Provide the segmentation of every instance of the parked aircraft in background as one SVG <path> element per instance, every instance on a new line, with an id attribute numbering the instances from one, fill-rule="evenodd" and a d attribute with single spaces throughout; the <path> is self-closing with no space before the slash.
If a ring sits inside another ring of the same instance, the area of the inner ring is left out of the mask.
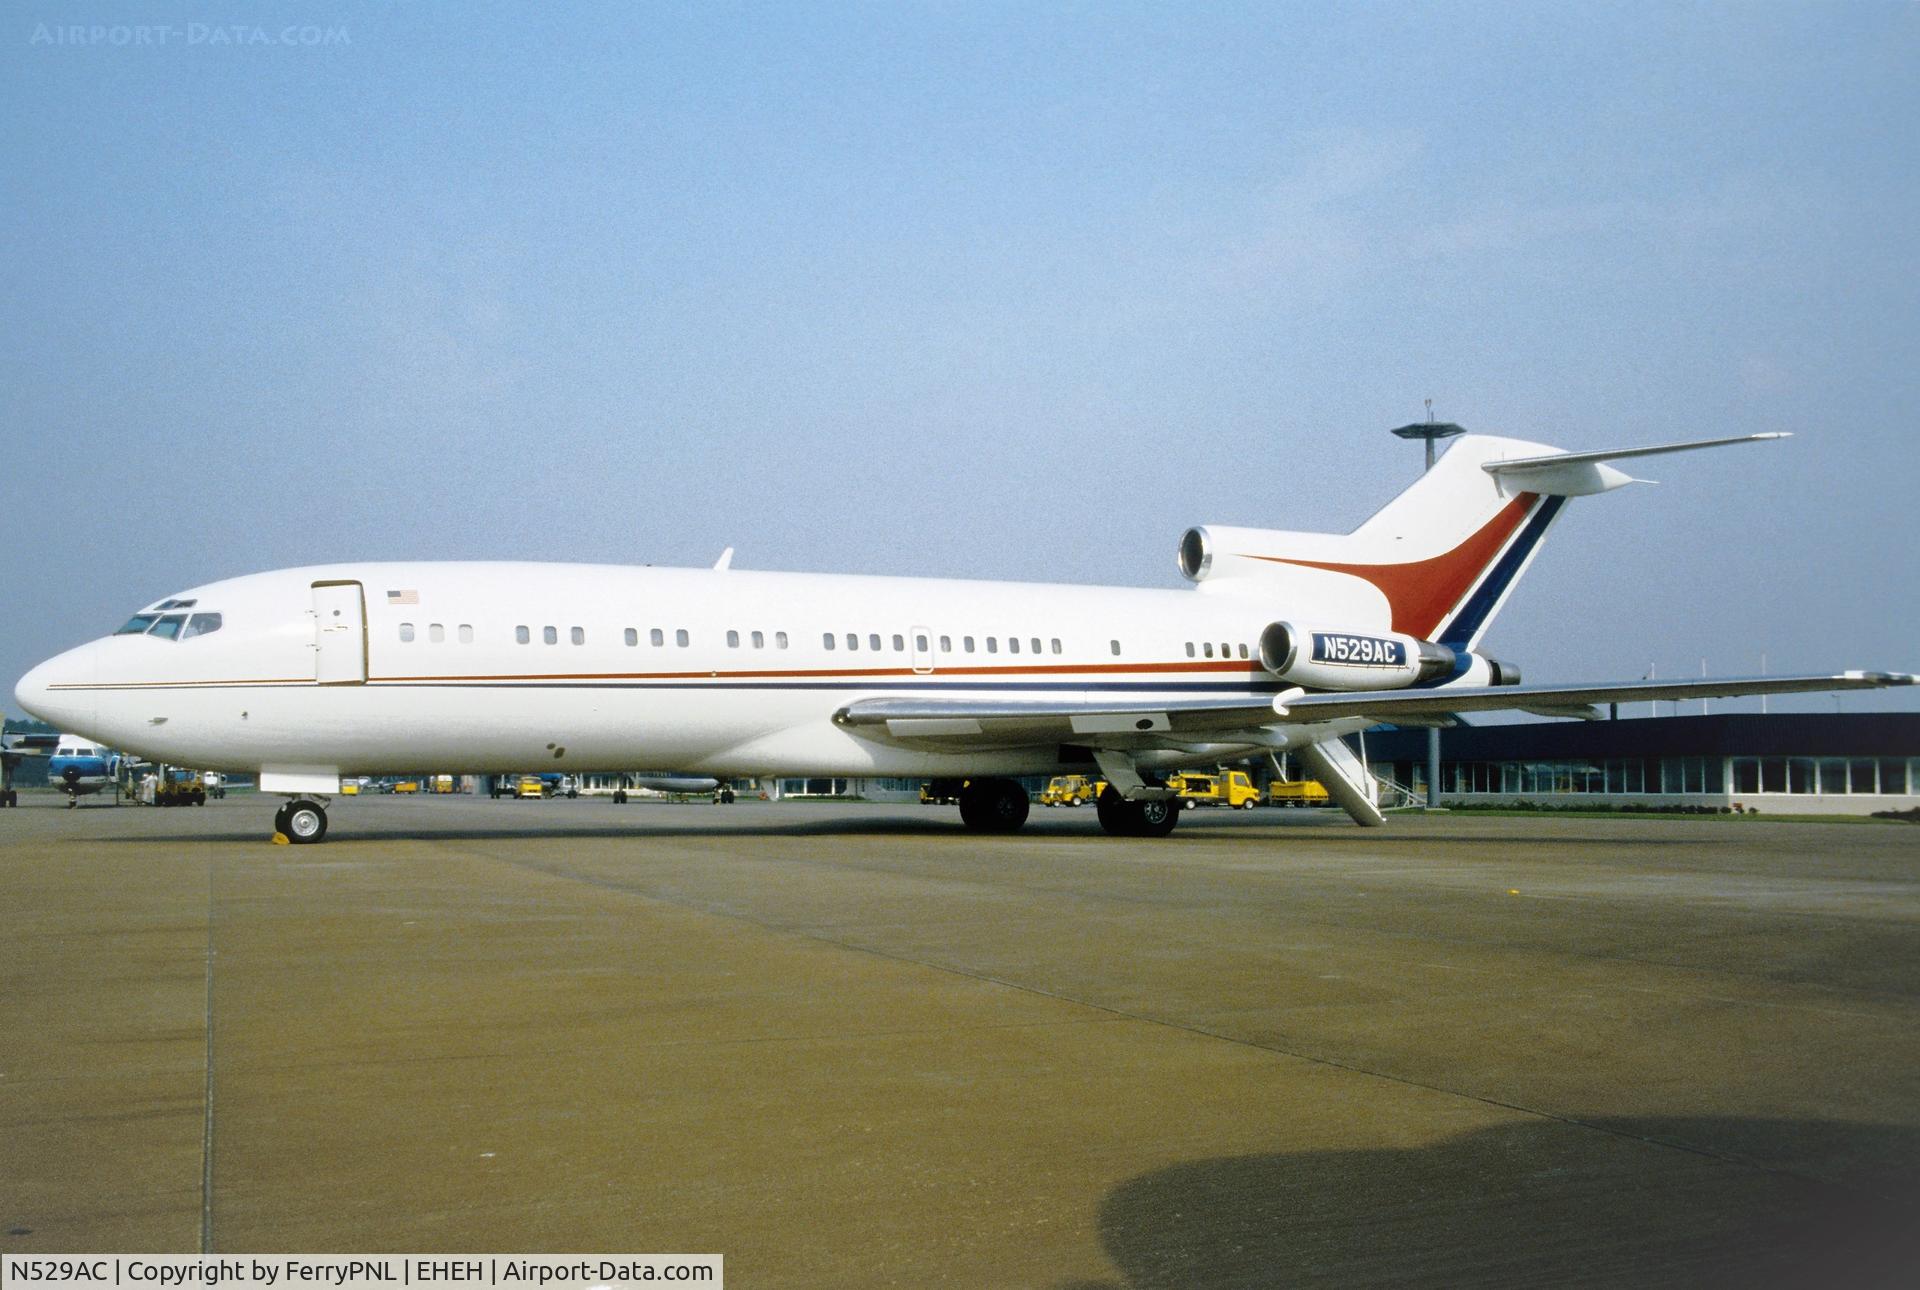
<path id="1" fill-rule="evenodd" d="M 1286 751 L 1361 824 L 1381 823 L 1370 779 L 1339 738 L 1378 722 L 1446 724 L 1454 713 L 1503 709 L 1592 717 L 1596 704 L 1906 685 L 1913 675 L 1860 672 L 1788 677 L 1522 686 L 1516 669 L 1479 651 L 1482 637 L 1568 500 L 1636 482 L 1609 462 L 1781 436 L 1775 434 L 1591 453 L 1470 434 L 1387 507 L 1345 536 L 1202 525 L 1180 539 L 1178 562 L 1193 589 L 1169 590 L 737 571 L 517 563 L 340 564 L 249 575 L 184 591 L 136 615 L 119 631 L 42 663 L 18 683 L 20 706 L 46 720 L 162 761 L 258 773 L 261 792 L 286 795 L 275 828 L 295 842 L 319 842 L 341 777 L 426 765 L 497 774 L 537 765 L 565 773 L 669 765 L 688 775 L 962 777 L 961 819 L 978 830 L 1019 828 L 1029 803 L 1013 776 L 1079 772 L 1107 780 L 1097 817 L 1112 834 L 1164 836 L 1180 815 L 1160 772 Z"/>
<path id="2" fill-rule="evenodd" d="M 23 733 L 5 735 L 0 755 L 6 757 L 9 785 L 12 771 L 24 758 L 48 758 L 47 777 L 49 786 L 66 794 L 69 807 L 77 806 L 80 797 L 112 789 L 116 786 L 121 759 L 119 754 L 84 735 L 65 733 L 54 735 Z M 12 805 L 12 790 L 9 786 L 6 805 Z"/>

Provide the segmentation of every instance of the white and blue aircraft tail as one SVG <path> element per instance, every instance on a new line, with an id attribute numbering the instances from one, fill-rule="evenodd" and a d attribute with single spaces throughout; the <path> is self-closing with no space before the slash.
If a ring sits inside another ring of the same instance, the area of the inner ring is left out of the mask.
<path id="1" fill-rule="evenodd" d="M 1598 452 L 1568 452 L 1516 439 L 1461 437 L 1430 472 L 1351 533 L 1335 535 L 1205 525 L 1186 532 L 1177 553 L 1189 590 L 752 572 L 720 562 L 706 569 L 516 563 L 344 563 L 249 575 L 180 592 L 135 615 L 121 630 L 42 663 L 18 683 L 18 702 L 34 715 L 156 760 L 258 774 L 262 792 L 287 796 L 275 829 L 293 842 L 320 841 L 340 778 L 433 766 L 470 773 L 616 771 L 666 765 L 687 776 L 892 776 L 963 780 L 961 820 L 982 831 L 1019 828 L 1029 803 L 1015 776 L 1093 771 L 1109 782 L 1096 814 L 1111 834 L 1162 837 L 1179 818 L 1162 773 L 1186 764 L 1292 753 L 1361 824 L 1381 823 L 1370 780 L 1340 739 L 1377 722 L 1447 724 L 1457 713 L 1503 709 L 1592 717 L 1598 704 L 1912 685 L 1908 673 L 1834 672 L 1808 676 L 1522 685 L 1517 669 L 1480 650 L 1489 626 L 1569 501 L 1635 482 L 1611 463 L 1780 436 L 1764 435 Z"/>

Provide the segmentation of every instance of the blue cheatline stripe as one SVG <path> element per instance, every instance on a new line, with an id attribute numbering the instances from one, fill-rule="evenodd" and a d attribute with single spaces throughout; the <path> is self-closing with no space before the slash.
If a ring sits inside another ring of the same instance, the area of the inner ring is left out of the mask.
<path id="1" fill-rule="evenodd" d="M 1519 536 L 1495 564 L 1492 570 L 1449 622 L 1440 638 L 1440 643 L 1462 651 L 1478 632 L 1541 540 L 1566 500 L 1565 496 L 1549 496 L 1544 500 Z"/>

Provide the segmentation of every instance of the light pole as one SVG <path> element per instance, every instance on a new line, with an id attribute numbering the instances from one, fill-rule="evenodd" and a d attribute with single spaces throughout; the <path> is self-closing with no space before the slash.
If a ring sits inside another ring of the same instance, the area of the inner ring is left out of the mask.
<path id="1" fill-rule="evenodd" d="M 1432 399 L 1425 402 L 1428 413 L 1427 421 L 1394 428 L 1391 433 L 1403 439 L 1423 441 L 1425 446 L 1425 470 L 1431 470 L 1436 460 L 1436 441 L 1465 434 L 1465 428 L 1455 423 L 1437 423 L 1432 420 Z M 1439 726 L 1429 727 L 1427 754 L 1427 810 L 1439 809 L 1438 791 L 1441 759 Z"/>

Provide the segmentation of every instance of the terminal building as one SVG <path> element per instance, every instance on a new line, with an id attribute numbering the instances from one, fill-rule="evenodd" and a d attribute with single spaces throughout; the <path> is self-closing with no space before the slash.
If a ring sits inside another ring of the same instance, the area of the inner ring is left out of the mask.
<path id="1" fill-rule="evenodd" d="M 1607 805 L 1617 809 L 1687 808 L 1756 810 L 1768 814 L 1863 814 L 1920 807 L 1920 713 L 1798 714 L 1738 713 L 1596 721 L 1560 721 L 1453 727 L 1442 732 L 1439 800 L 1442 805 L 1529 803 L 1550 806 Z M 1426 730 L 1378 728 L 1364 736 L 1364 753 L 1376 774 L 1412 788 L 1418 801 L 1426 800 Z"/>

